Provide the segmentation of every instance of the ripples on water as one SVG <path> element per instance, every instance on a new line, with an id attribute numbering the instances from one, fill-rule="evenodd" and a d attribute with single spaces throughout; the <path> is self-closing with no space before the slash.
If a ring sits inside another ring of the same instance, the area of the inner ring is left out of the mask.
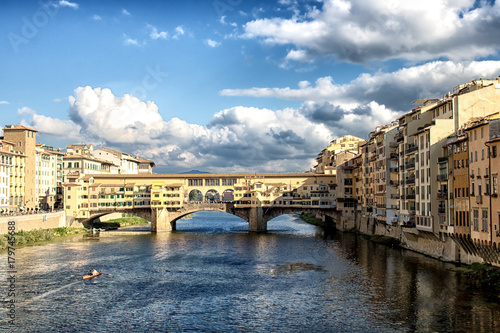
<path id="1" fill-rule="evenodd" d="M 16 332 L 141 332 L 148 331 L 171 332 L 492 332 L 499 328 L 499 306 L 467 290 L 458 277 L 448 269 L 452 266 L 407 251 L 397 250 L 373 244 L 352 235 L 338 234 L 327 240 L 318 229 L 291 216 L 284 216 L 270 221 L 267 234 L 248 233 L 248 223 L 226 214 L 204 212 L 195 214 L 193 219 L 178 221 L 177 232 L 129 236 L 20 248 L 15 255 L 18 263 Z M 93 267 L 103 270 L 103 275 L 89 281 L 82 281 L 82 275 Z M 10 329 L 3 319 L 0 329 Z M 6 254 L 2 253 L 2 265 L 6 265 Z"/>

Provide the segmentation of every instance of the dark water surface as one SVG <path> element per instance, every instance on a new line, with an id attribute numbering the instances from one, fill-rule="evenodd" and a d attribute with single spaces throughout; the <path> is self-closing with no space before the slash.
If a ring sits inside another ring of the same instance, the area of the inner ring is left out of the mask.
<path id="1" fill-rule="evenodd" d="M 140 235 L 131 235 L 20 248 L 16 252 L 17 275 L 16 286 L 16 326 L 9 325 L 5 301 L 0 326 L 1 332 L 171 332 L 491 332 L 500 331 L 500 307 L 497 300 L 467 288 L 464 279 L 449 269 L 453 266 L 404 250 L 396 250 L 374 244 L 353 235 L 339 233 L 326 239 L 319 230 L 290 215 L 271 220 L 268 234 L 247 233 L 249 224 L 232 216 L 220 213 L 200 212 L 189 220 L 178 221 L 177 232 Z M 89 281 L 82 281 L 82 275 L 94 267 L 104 272 L 102 276 Z M 7 254 L 2 251 L 0 279 L 6 282 Z M 1 284 L 1 297 L 7 300 L 7 282 Z"/>

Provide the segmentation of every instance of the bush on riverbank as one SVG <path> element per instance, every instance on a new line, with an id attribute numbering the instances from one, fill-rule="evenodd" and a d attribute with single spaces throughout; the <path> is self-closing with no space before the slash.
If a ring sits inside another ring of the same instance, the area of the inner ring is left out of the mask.
<path id="1" fill-rule="evenodd" d="M 476 263 L 469 265 L 465 265 L 457 269 L 461 274 L 467 277 L 467 283 L 473 287 L 478 287 L 496 297 L 500 296 L 500 269 L 487 264 Z"/>
<path id="2" fill-rule="evenodd" d="M 318 226 L 325 228 L 327 227 L 326 223 L 323 220 L 316 218 L 314 214 L 310 213 L 304 213 L 304 212 L 299 215 L 299 216 L 302 220 L 310 224 Z"/>
<path id="3" fill-rule="evenodd" d="M 149 222 L 148 221 L 142 218 L 134 216 L 129 216 L 131 217 L 126 217 L 107 220 L 109 221 L 97 222 L 93 223 L 93 227 L 98 228 L 114 228 L 130 226 L 142 224 L 146 224 Z"/>
<path id="4" fill-rule="evenodd" d="M 51 240 L 55 238 L 86 233 L 86 229 L 76 228 L 60 227 L 61 228 L 31 230 L 29 231 L 20 230 L 15 233 L 15 238 L 14 247 L 18 245 L 27 245 L 45 241 Z M 8 244 L 9 236 L 8 234 L 0 235 L 0 248 L 3 249 L 7 248 Z"/>
<path id="5" fill-rule="evenodd" d="M 363 235 L 361 236 L 369 240 L 375 243 L 385 245 L 391 247 L 396 248 L 400 246 L 400 242 L 399 240 L 392 237 L 385 236 L 381 235 Z"/>

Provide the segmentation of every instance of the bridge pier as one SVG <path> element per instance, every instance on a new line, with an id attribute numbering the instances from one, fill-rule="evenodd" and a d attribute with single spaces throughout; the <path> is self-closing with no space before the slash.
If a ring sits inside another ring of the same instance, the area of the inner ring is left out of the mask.
<path id="1" fill-rule="evenodd" d="M 156 208 L 152 209 L 151 216 L 151 232 L 167 231 L 171 231 L 175 230 L 175 221 L 172 221 L 171 213 L 167 209 L 163 208 Z"/>
<path id="2" fill-rule="evenodd" d="M 249 212 L 249 216 L 248 220 L 249 224 L 249 231 L 254 232 L 267 232 L 267 221 L 264 219 L 263 214 L 263 209 L 260 205 L 256 207 L 251 207 Z"/>

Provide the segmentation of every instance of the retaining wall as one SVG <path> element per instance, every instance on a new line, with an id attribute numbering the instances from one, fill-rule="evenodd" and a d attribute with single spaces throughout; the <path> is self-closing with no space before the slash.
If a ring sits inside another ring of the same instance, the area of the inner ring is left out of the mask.
<path id="1" fill-rule="evenodd" d="M 3 217 L 5 216 L 0 217 L 0 234 L 4 234 L 8 233 L 8 221 L 16 221 L 15 227 L 17 232 L 21 230 L 27 231 L 39 229 L 46 229 L 62 227 L 82 227 L 81 223 L 78 223 L 66 218 L 66 214 L 65 211 L 61 211 L 57 212 L 42 214 L 33 214 L 9 216 Z"/>

